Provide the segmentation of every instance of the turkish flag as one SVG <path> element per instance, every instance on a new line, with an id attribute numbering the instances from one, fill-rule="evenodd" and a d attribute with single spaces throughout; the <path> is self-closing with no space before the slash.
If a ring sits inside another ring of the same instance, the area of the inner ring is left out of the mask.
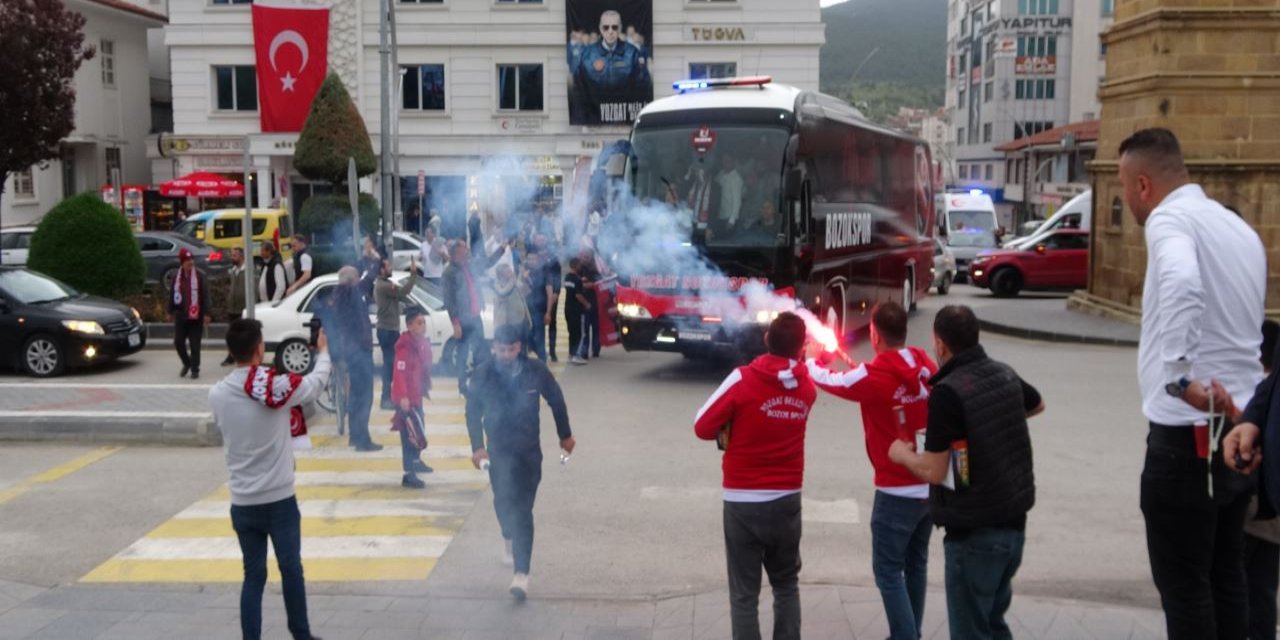
<path id="1" fill-rule="evenodd" d="M 312 103 L 326 75 L 329 25 L 329 8 L 282 8 L 265 6 L 255 3 L 252 7 L 252 17 L 261 128 L 263 132 L 301 132 Z"/>

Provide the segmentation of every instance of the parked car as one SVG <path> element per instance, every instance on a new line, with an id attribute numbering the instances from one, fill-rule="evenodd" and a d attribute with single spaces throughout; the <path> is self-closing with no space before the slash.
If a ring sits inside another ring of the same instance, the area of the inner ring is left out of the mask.
<path id="1" fill-rule="evenodd" d="M 223 209 L 205 211 L 190 216 L 176 228 L 175 232 L 203 242 L 212 247 L 226 251 L 238 246 L 243 246 L 243 227 L 244 209 Z M 253 259 L 258 262 L 258 246 L 265 241 L 273 241 L 279 249 L 282 259 L 289 259 L 292 255 L 290 238 L 293 234 L 293 226 L 287 209 L 252 209 L 252 229 Z"/>
<path id="2" fill-rule="evenodd" d="M 1 266 L 0 271 L 0 361 L 38 377 L 58 376 L 70 368 L 98 364 L 137 352 L 144 347 L 146 340 L 140 315 L 137 311 L 117 302 L 84 294 L 46 275 L 20 267 Z"/>
<path id="3" fill-rule="evenodd" d="M 971 265 L 972 283 L 976 286 L 990 289 L 997 297 L 1015 296 L 1021 290 L 1071 290 L 1086 287 L 1088 278 L 1088 258 L 1089 232 L 1077 229 L 1058 229 L 1036 237 L 1013 248 L 988 251 L 978 256 Z"/>
<path id="4" fill-rule="evenodd" d="M 135 233 L 135 238 L 139 246 L 146 268 L 146 280 L 149 284 L 160 283 L 166 291 L 171 289 L 174 279 L 180 268 L 179 251 L 184 248 L 193 254 L 196 268 L 204 272 L 207 278 L 224 278 L 232 265 L 228 251 L 216 249 L 200 241 L 175 232 L 150 231 Z"/>
<path id="5" fill-rule="evenodd" d="M 255 318 L 262 323 L 264 343 L 268 353 L 275 353 L 276 366 L 293 373 L 305 373 L 311 369 L 313 361 L 312 352 L 309 343 L 310 333 L 309 324 L 317 308 L 334 293 L 338 284 L 337 274 L 327 274 L 313 279 L 277 303 L 260 303 L 255 306 Z M 411 303 L 425 309 L 428 321 L 427 336 L 432 343 L 434 354 L 438 359 L 445 343 L 452 337 L 452 323 L 443 303 L 440 293 L 433 283 L 420 282 L 410 295 Z M 483 315 L 487 335 L 492 335 L 492 315 L 487 309 Z M 405 272 L 393 272 L 392 279 L 400 284 L 410 275 Z M 370 304 L 370 324 L 376 324 L 375 309 Z"/>
<path id="6" fill-rule="evenodd" d="M 28 258 L 30 243 L 36 227 L 28 226 L 7 228 L 0 230 L 0 263 L 7 266 L 22 266 L 26 264 Z"/>
<path id="7" fill-rule="evenodd" d="M 412 258 L 420 259 L 421 246 L 426 241 L 414 233 L 402 231 L 394 231 L 393 235 L 392 258 L 392 268 L 396 271 L 408 271 Z"/>
<path id="8" fill-rule="evenodd" d="M 955 279 L 957 271 L 956 260 L 950 249 L 941 239 L 935 238 L 933 277 L 931 287 L 935 287 L 939 295 L 946 295 Z"/>

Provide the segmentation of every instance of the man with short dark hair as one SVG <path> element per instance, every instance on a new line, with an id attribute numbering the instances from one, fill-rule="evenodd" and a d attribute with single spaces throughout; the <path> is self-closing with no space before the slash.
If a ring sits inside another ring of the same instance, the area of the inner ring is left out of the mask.
<path id="1" fill-rule="evenodd" d="M 284 296 L 289 295 L 303 286 L 312 279 L 313 269 L 313 262 L 312 257 L 308 252 L 307 238 L 303 233 L 293 234 L 291 247 L 293 255 L 292 260 L 293 275 L 292 282 L 286 289 Z"/>
<path id="2" fill-rule="evenodd" d="M 280 570 L 289 630 L 295 640 L 319 640 L 310 634 L 302 563 L 300 555 L 300 515 L 296 499 L 292 434 L 306 427 L 301 407 L 315 399 L 327 384 L 331 368 L 325 332 L 318 334 L 316 364 L 309 375 L 281 374 L 262 366 L 265 350 L 259 321 L 239 318 L 229 325 L 226 341 L 238 367 L 211 388 L 209 398 L 214 419 L 221 433 L 224 455 L 229 474 L 231 518 L 243 556 L 244 577 L 240 597 L 241 630 L 245 640 L 256 640 L 261 637 L 263 592 L 267 578 L 268 542 L 273 546 Z"/>
<path id="3" fill-rule="evenodd" d="M 287 275 L 278 253 L 273 242 L 268 240 L 261 243 L 260 248 L 261 268 L 262 270 L 258 285 L 258 301 L 276 303 L 283 299 L 287 286 Z"/>
<path id="4" fill-rule="evenodd" d="M 545 399 L 552 412 L 561 448 L 565 456 L 572 453 L 576 445 L 570 426 L 568 412 L 560 386 L 544 363 L 527 357 L 523 343 L 528 330 L 504 324 L 495 330 L 493 357 L 479 365 L 473 374 L 466 400 L 466 421 L 473 453 L 472 460 L 476 468 L 488 468 L 494 494 L 494 505 L 505 542 L 504 560 L 513 563 L 515 573 L 509 590 L 516 599 L 523 600 L 527 595 L 534 534 L 533 507 L 541 477 L 542 452 L 540 441 L 540 398 Z"/>
<path id="5" fill-rule="evenodd" d="M 195 268 L 193 254 L 187 249 L 183 248 L 179 250 L 180 269 L 174 278 L 168 309 L 174 320 L 174 344 L 182 365 L 179 377 L 185 377 L 190 373 L 191 380 L 198 379 L 200 370 L 202 341 L 205 327 L 210 321 L 211 310 L 206 280 L 203 273 Z"/>
<path id="6" fill-rule="evenodd" d="M 809 413 L 818 395 L 805 364 L 800 360 L 806 339 L 805 323 L 796 313 L 784 312 L 771 322 L 764 337 L 768 352 L 732 372 L 696 414 L 694 431 L 701 440 L 719 440 L 723 449 L 723 521 L 730 597 L 733 640 L 759 639 L 758 601 L 763 569 L 768 575 L 774 598 L 774 639 L 800 639 L 801 617 L 798 577 L 800 571 L 801 501 L 804 467 L 804 441 Z"/>
<path id="7" fill-rule="evenodd" d="M 1203 445 L 1219 438 L 1219 422 L 1209 416 L 1211 394 L 1216 414 L 1231 404 L 1246 407 L 1263 375 L 1258 359 L 1267 273 L 1265 250 L 1256 232 L 1190 181 L 1177 138 L 1168 129 L 1139 130 L 1120 145 L 1119 176 L 1127 203 L 1147 242 L 1147 271 L 1143 288 L 1142 327 L 1138 353 L 1138 374 L 1149 431 L 1140 496 L 1153 579 L 1160 594 L 1170 640 L 1236 639 L 1246 637 L 1247 601 L 1242 565 L 1243 521 L 1252 488 L 1246 479 L 1224 471 L 1217 447 Z M 1206 477 L 1212 464 L 1212 486 Z M 1216 380 L 1221 393 L 1211 393 Z"/>
<path id="8" fill-rule="evenodd" d="M 906 346 L 908 313 L 899 303 L 885 301 L 873 307 L 869 337 L 876 357 L 845 372 L 833 372 L 811 358 L 807 362 L 810 375 L 818 387 L 834 395 L 860 404 L 867 453 L 875 473 L 875 493 L 870 522 L 872 538 L 872 566 L 893 640 L 917 640 L 922 634 L 930 537 L 933 524 L 929 516 L 929 487 L 904 467 L 888 459 L 890 446 L 896 440 L 914 441 L 916 431 L 925 427 L 928 415 L 929 379 L 939 368 L 922 348 Z"/>
<path id="9" fill-rule="evenodd" d="M 1035 501 L 1034 475 L 1027 419 L 1045 409 L 1039 393 L 1007 365 L 989 358 L 979 343 L 979 322 L 970 307 L 950 304 L 939 311 L 934 322 L 934 350 L 942 367 L 932 379 L 924 451 L 919 453 L 914 442 L 894 440 L 888 457 L 930 484 L 930 508 L 934 523 L 944 528 L 945 578 L 950 637 L 977 640 L 1013 637 L 1004 619 L 1012 599 L 1011 582 L 1021 563 L 1027 515 Z"/>
<path id="10" fill-rule="evenodd" d="M 231 251 L 232 266 L 229 272 L 229 307 L 227 311 L 227 322 L 233 322 L 241 317 L 246 306 L 246 278 L 252 282 L 253 270 L 246 266 L 244 253 L 242 247 L 234 247 Z M 232 366 L 235 362 L 233 356 L 228 353 L 221 366 Z"/>

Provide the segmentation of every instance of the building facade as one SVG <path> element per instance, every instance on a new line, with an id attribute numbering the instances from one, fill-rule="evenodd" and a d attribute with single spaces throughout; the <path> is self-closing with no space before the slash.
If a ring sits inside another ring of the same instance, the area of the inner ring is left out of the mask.
<path id="1" fill-rule="evenodd" d="M 542 200 L 562 200 L 570 191 L 575 177 L 605 145 L 628 135 L 628 125 L 583 126 L 570 124 L 566 54 L 566 0 L 401 0 L 396 3 L 397 53 L 401 82 L 393 102 L 401 205 L 407 217 L 433 208 L 447 220 L 459 217 L 496 186 L 519 191 L 536 190 Z M 254 56 L 249 5 L 205 0 L 170 0 L 171 21 L 166 33 L 173 75 L 174 134 L 158 141 L 153 164 L 157 179 L 203 170 L 239 177 L 246 140 L 250 154 L 252 190 L 259 205 L 288 201 L 292 207 L 327 187 L 309 183 L 292 168 L 292 156 L 297 134 L 261 134 L 254 87 Z M 673 93 L 672 82 L 692 76 L 772 75 L 775 81 L 817 90 L 818 54 L 825 35 L 817 0 L 652 0 L 652 38 L 649 64 L 655 98 Z M 306 3 L 330 6 L 329 67 L 342 78 L 357 103 L 378 151 L 380 78 L 377 0 L 315 0 Z M 380 194 L 376 177 L 362 181 L 362 190 Z"/>
<path id="2" fill-rule="evenodd" d="M 34 223 L 65 197 L 86 191 L 97 191 L 105 184 L 147 184 L 150 180 L 150 166 L 145 142 L 151 129 L 150 80 L 147 31 L 164 25 L 165 17 L 145 3 L 134 4 L 119 0 L 65 0 L 67 7 L 85 16 L 85 43 L 97 49 L 94 58 L 81 64 L 74 77 L 76 97 L 74 110 L 75 128 L 62 144 L 60 156 L 43 167 L 32 167 L 8 177 L 0 204 L 0 221 L 7 226 Z"/>
<path id="3" fill-rule="evenodd" d="M 993 194 L 1002 223 L 1010 227 L 1038 213 L 1023 203 L 1009 200 L 1005 195 L 1009 179 L 1004 154 L 996 147 L 1080 120 L 1096 119 L 1098 82 L 1104 71 L 1098 34 L 1111 20 L 1113 0 L 952 0 L 949 6 L 948 33 L 947 103 L 956 172 L 950 187 L 980 188 Z"/>
<path id="4" fill-rule="evenodd" d="M 1096 157 L 1099 121 L 1092 120 L 1059 127 L 999 145 L 996 149 L 1004 154 L 1006 181 L 1003 195 L 1008 202 L 1022 203 L 1033 215 L 1033 220 L 1045 220 L 1059 207 L 1090 188 L 1088 165 Z"/>

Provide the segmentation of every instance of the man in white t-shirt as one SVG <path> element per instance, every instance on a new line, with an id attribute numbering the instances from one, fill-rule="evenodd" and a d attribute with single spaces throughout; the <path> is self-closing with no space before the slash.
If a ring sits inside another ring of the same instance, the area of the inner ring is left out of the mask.
<path id="1" fill-rule="evenodd" d="M 735 160 L 732 155 L 725 154 L 721 158 L 721 172 L 716 179 L 720 189 L 720 194 L 718 218 L 720 224 L 730 228 L 736 226 L 740 214 L 745 182 L 736 168 Z"/>
<path id="2" fill-rule="evenodd" d="M 422 276 L 426 279 L 438 284 L 448 263 L 448 254 L 445 241 L 438 235 L 439 217 L 433 217 L 432 221 L 426 227 L 424 231 L 424 241 L 420 248 Z"/>
<path id="3" fill-rule="evenodd" d="M 286 288 L 285 297 L 303 286 L 312 278 L 313 270 L 313 261 L 307 250 L 307 240 L 304 234 L 298 233 L 293 236 L 291 246 L 293 253 L 292 265 L 293 271 L 292 283 Z"/>

